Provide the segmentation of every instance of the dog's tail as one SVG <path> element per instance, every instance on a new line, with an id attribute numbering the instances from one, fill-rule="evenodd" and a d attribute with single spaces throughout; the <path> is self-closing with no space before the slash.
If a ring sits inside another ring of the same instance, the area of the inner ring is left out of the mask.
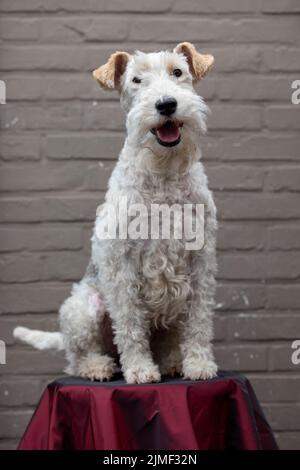
<path id="1" fill-rule="evenodd" d="M 24 327 L 19 326 L 14 329 L 13 334 L 14 338 L 31 345 L 37 349 L 42 350 L 52 349 L 63 350 L 64 348 L 63 337 L 62 333 L 58 332 L 46 332 L 38 330 L 34 330 Z"/>

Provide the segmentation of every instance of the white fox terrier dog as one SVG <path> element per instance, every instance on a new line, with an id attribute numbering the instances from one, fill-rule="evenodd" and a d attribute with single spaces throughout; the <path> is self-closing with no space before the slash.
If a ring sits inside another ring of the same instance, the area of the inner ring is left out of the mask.
<path id="1" fill-rule="evenodd" d="M 183 41 L 171 52 L 146 53 L 138 52 L 132 55 L 125 52 L 114 52 L 106 63 L 92 73 L 104 90 L 118 90 L 122 106 L 127 114 L 126 122 L 127 136 L 117 163 L 110 178 L 104 204 L 98 209 L 92 240 L 91 259 L 85 275 L 81 281 L 73 286 L 71 295 L 62 305 L 60 311 L 60 332 L 43 332 L 20 327 L 15 329 L 14 336 L 40 349 L 56 348 L 65 349 L 68 362 L 67 373 L 95 380 L 109 380 L 120 366 L 127 383 L 160 382 L 161 375 L 178 373 L 188 380 L 209 379 L 216 375 L 217 369 L 212 350 L 216 263 L 216 210 L 212 195 L 208 188 L 206 176 L 201 162 L 200 139 L 206 128 L 205 120 L 208 109 L 203 100 L 195 91 L 193 85 L 202 79 L 214 62 L 213 56 L 199 53 L 192 44 Z M 201 249 L 187 249 L 184 237 L 144 239 L 133 237 L 104 238 L 99 236 L 100 229 L 111 220 L 113 207 L 120 212 L 120 199 L 126 197 L 127 205 L 138 204 L 150 209 L 151 204 L 204 205 L 204 243 Z"/>

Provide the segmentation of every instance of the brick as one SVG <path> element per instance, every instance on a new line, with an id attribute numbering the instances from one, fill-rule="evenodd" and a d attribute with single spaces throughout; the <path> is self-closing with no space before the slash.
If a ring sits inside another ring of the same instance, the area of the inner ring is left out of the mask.
<path id="1" fill-rule="evenodd" d="M 251 71 L 256 73 L 260 65 L 261 61 L 261 51 L 259 47 L 250 45 L 247 46 L 236 44 L 233 49 L 232 45 L 228 46 L 220 47 L 213 47 L 209 48 L 209 52 L 215 56 L 215 62 L 213 70 L 215 72 L 228 72 L 232 73 L 233 69 L 236 72 L 247 71 Z M 198 48 L 203 50 L 203 46 L 200 41 Z M 210 78 L 208 76 L 207 80 Z"/>
<path id="2" fill-rule="evenodd" d="M 108 93 L 101 89 L 97 83 L 93 78 L 91 72 L 87 72 L 84 74 L 75 73 L 70 76 L 64 76 L 61 72 L 53 76 L 45 77 L 41 84 L 42 93 L 46 100 L 62 100 L 64 101 L 76 99 L 85 100 L 94 100 L 97 106 L 99 100 L 113 100 L 117 101 L 117 94 L 113 93 Z M 97 65 L 95 62 L 95 67 L 101 63 L 97 61 Z"/>
<path id="3" fill-rule="evenodd" d="M 226 339 L 227 333 L 227 323 L 228 323 L 226 318 L 224 318 L 222 314 L 218 314 L 214 316 L 214 341 L 222 341 Z"/>
<path id="4" fill-rule="evenodd" d="M 275 435 L 277 441 L 280 449 L 283 450 L 298 450 L 300 447 L 300 432 L 276 432 Z"/>
<path id="5" fill-rule="evenodd" d="M 80 171 L 78 166 L 64 165 L 59 164 L 53 165 L 41 165 L 31 166 L 33 165 L 7 167 L 3 168 L 1 174 L 1 191 L 16 192 L 25 190 L 32 191 L 42 191 L 57 190 L 61 189 L 65 190 L 69 189 L 80 188 L 83 183 L 84 175 L 82 171 Z"/>
<path id="6" fill-rule="evenodd" d="M 82 278 L 84 274 L 89 260 L 89 256 L 82 252 L 67 252 L 65 253 L 49 254 L 41 258 L 41 265 L 43 266 L 42 279 L 46 281 L 51 280 L 61 280 L 65 281 L 67 280 L 78 281 Z"/>
<path id="7" fill-rule="evenodd" d="M 199 94 L 206 100 L 211 100 L 217 97 L 217 90 L 218 82 L 213 75 L 212 77 L 211 75 L 210 80 L 202 80 L 196 84 L 195 83 L 195 88 L 198 94 Z"/>
<path id="8" fill-rule="evenodd" d="M 269 369 L 275 371 L 292 371 L 299 372 L 299 365 L 293 364 L 292 359 L 292 355 L 295 350 L 291 348 L 292 342 L 296 339 L 295 337 L 286 344 L 275 345 L 270 349 L 269 354 Z"/>
<path id="9" fill-rule="evenodd" d="M 6 342 L 4 343 L 8 346 L 15 344 L 17 342 L 12 335 L 14 328 L 20 325 L 30 328 L 39 330 L 52 331 L 56 331 L 59 329 L 58 320 L 58 313 L 53 313 L 42 314 L 34 313 L 36 314 L 22 315 L 1 315 L 0 319 L 1 331 L 1 339 Z"/>
<path id="10" fill-rule="evenodd" d="M 96 212 L 98 205 L 103 203 L 103 197 L 100 193 L 96 196 L 86 196 L 55 198 L 44 198 L 45 205 L 42 209 L 44 215 L 44 220 L 64 221 L 94 221 Z"/>
<path id="11" fill-rule="evenodd" d="M 3 76 L 6 86 L 7 103 L 14 101 L 20 100 L 25 101 L 36 101 L 42 97 L 42 84 L 40 78 L 33 76 Z"/>
<path id="12" fill-rule="evenodd" d="M 37 20 L 29 19 L 22 18 L 21 22 L 19 18 L 2 18 L 0 21 L 0 38 L 3 40 L 37 40 L 39 37 L 39 23 Z"/>
<path id="13" fill-rule="evenodd" d="M 38 69 L 51 72 L 59 70 L 62 71 L 91 71 L 99 65 L 105 62 L 114 49 L 101 48 L 99 46 L 88 46 L 79 48 L 72 45 L 54 45 L 50 46 L 45 44 L 43 45 L 32 45 L 28 46 L 22 45 L 6 45 L 1 48 L 0 60 L 1 69 L 12 71 L 19 70 L 30 71 Z"/>
<path id="14" fill-rule="evenodd" d="M 241 254 L 237 255 L 232 253 L 228 254 L 223 253 L 219 258 L 219 263 L 218 278 L 222 280 L 236 280 L 243 279 L 241 280 L 254 279 L 259 280 L 267 277 L 267 273 L 266 260 L 265 256 L 258 254 L 252 254 L 252 253 L 244 255 Z"/>
<path id="15" fill-rule="evenodd" d="M 76 250 L 81 248 L 83 244 L 83 236 L 81 228 L 65 226 L 55 227 L 41 227 L 39 226 L 34 228 L 30 227 L 17 227 L 13 228 L 5 227 L 0 227 L 0 251 L 5 252 L 28 250 L 29 251 L 39 251 Z"/>
<path id="16" fill-rule="evenodd" d="M 271 43 L 274 48 L 275 43 L 288 44 L 288 43 L 293 44 L 295 43 L 296 32 L 299 26 L 297 17 L 291 16 L 282 16 L 278 17 L 268 17 L 256 19 L 252 18 L 233 22 L 234 30 L 232 36 L 232 40 L 246 42 L 254 43 L 258 42 L 263 43 Z"/>
<path id="17" fill-rule="evenodd" d="M 266 263 L 267 277 L 270 279 L 297 279 L 300 275 L 300 257 L 290 252 L 286 253 L 280 252 L 282 253 L 271 253 L 266 256 Z"/>
<path id="18" fill-rule="evenodd" d="M 42 9 L 43 0 L 29 0 L 29 1 L 25 6 L 23 2 L 19 0 L 18 0 L 12 4 L 9 0 L 5 0 L 0 3 L 0 10 L 6 12 L 21 12 L 34 11 Z"/>
<path id="19" fill-rule="evenodd" d="M 267 277 L 271 279 L 298 279 L 300 272 L 300 257 L 291 252 L 287 253 L 280 252 L 271 254 L 266 257 L 266 265 Z"/>
<path id="20" fill-rule="evenodd" d="M 90 164 L 87 169 L 85 167 L 83 190 L 95 190 L 97 191 L 102 190 L 106 190 L 108 181 L 109 178 L 115 165 L 115 162 L 110 162 L 102 161 L 95 164 Z"/>
<path id="21" fill-rule="evenodd" d="M 219 272 L 218 277 L 224 280 L 255 279 L 259 280 L 268 279 L 297 279 L 300 275 L 300 257 L 293 254 L 295 253 L 284 253 L 280 253 L 258 254 L 251 253 L 243 254 L 232 254 L 223 253 L 219 258 Z"/>
<path id="22" fill-rule="evenodd" d="M 300 12 L 300 6 L 298 1 L 296 0 L 263 0 L 260 7 L 261 11 L 267 13 L 272 13 L 276 14 L 285 13 L 295 13 Z"/>
<path id="23" fill-rule="evenodd" d="M 119 103 L 112 104 L 108 105 L 104 105 L 101 103 L 93 102 L 91 106 L 86 106 L 84 107 L 82 119 L 83 119 L 83 129 L 90 130 L 118 130 L 125 131 L 125 115 L 121 108 Z"/>
<path id="24" fill-rule="evenodd" d="M 55 285 L 39 283 L 31 284 L 24 285 L 16 284 L 9 286 L 0 286 L 1 299 L 0 314 L 7 313 L 7 314 L 14 313 L 40 313 L 57 311 L 61 304 L 70 293 L 70 285 L 66 284 L 60 285 Z"/>
<path id="25" fill-rule="evenodd" d="M 263 308 L 265 304 L 265 288 L 263 285 L 237 284 L 232 284 L 218 283 L 217 292 L 217 308 L 224 311 L 231 310 L 235 311 L 238 310 L 253 310 Z"/>
<path id="26" fill-rule="evenodd" d="M 0 438 L 20 438 L 24 432 L 29 421 L 32 415 L 33 411 L 32 409 L 28 410 L 21 411 L 20 410 L 4 411 L 0 412 Z"/>
<path id="27" fill-rule="evenodd" d="M 250 223 L 246 223 L 242 224 L 238 222 L 224 222 L 219 225 L 218 234 L 218 249 L 223 250 L 247 250 L 254 249 L 259 250 L 263 248 L 264 244 L 264 234 L 265 228 L 258 226 L 257 222 Z"/>
<path id="28" fill-rule="evenodd" d="M 280 374 L 271 376 L 269 373 L 268 375 L 262 376 L 257 375 L 253 377 L 249 376 L 250 381 L 258 397 L 263 403 L 270 402 L 297 402 L 299 397 L 300 381 L 300 377 L 297 375 L 286 375 Z"/>
<path id="29" fill-rule="evenodd" d="M 179 37 L 185 37 L 186 40 L 193 41 L 209 41 L 213 40 L 217 30 L 217 25 L 211 19 L 190 19 L 188 30 L 186 27 L 186 20 L 176 18 L 171 21 L 163 18 L 156 18 L 155 21 L 148 19 L 141 19 L 139 18 L 131 20 L 129 28 L 129 40 L 143 42 L 153 41 L 172 42 L 176 42 Z"/>
<path id="30" fill-rule="evenodd" d="M 17 1 L 12 3 L 9 0 L 5 0 L 0 2 L 0 10 L 6 12 L 21 12 L 34 11 L 42 9 L 43 0 L 29 0 L 26 5 L 21 0 L 17 0 Z"/>
<path id="31" fill-rule="evenodd" d="M 282 285 L 275 285 L 267 286 L 267 308 L 270 309 L 292 309 L 290 310 L 296 309 L 296 310 L 300 308 L 300 289 L 298 285 Z"/>
<path id="32" fill-rule="evenodd" d="M 71 189 L 75 188 L 87 190 L 105 190 L 107 187 L 107 182 L 115 163 L 98 162 L 97 164 L 87 165 L 79 163 L 64 163 L 46 164 L 39 167 L 37 166 L 26 165 L 25 167 L 7 167 L 2 169 L 2 191 L 13 192 L 26 190 L 33 191 L 45 191 L 63 189 Z"/>
<path id="33" fill-rule="evenodd" d="M 3 132 L 0 139 L 0 158 L 5 161 L 24 160 L 38 160 L 40 157 L 40 141 L 39 137 L 30 135 L 3 135 Z"/>
<path id="34" fill-rule="evenodd" d="M 214 349 L 216 355 L 216 359 L 220 369 L 227 370 L 239 371 L 243 372 L 248 371 L 256 371 L 265 370 L 267 366 L 267 351 L 266 347 L 262 346 L 238 346 L 220 346 L 216 345 Z"/>
<path id="35" fill-rule="evenodd" d="M 20 283 L 24 282 L 45 281 L 70 280 L 77 281 L 83 276 L 88 260 L 82 252 L 59 252 L 57 253 L 29 254 L 25 253 L 21 254 L 5 254 L 0 257 L 0 264 L 1 268 L 0 281 L 4 283 L 18 282 Z"/>
<path id="36" fill-rule="evenodd" d="M 0 405 L 12 407 L 13 406 L 36 406 L 40 398 L 44 388 L 44 383 L 42 380 L 34 378 L 27 379 L 21 378 L 15 378 L 9 379 L 0 380 Z"/>
<path id="37" fill-rule="evenodd" d="M 103 195 L 99 194 L 97 197 L 93 196 L 71 196 L 35 197 L 2 197 L 0 204 L 0 221 L 5 222 L 18 222 L 63 221 L 94 221 L 97 207 L 103 202 Z"/>
<path id="38" fill-rule="evenodd" d="M 298 48 L 276 47 L 270 47 L 268 48 L 264 48 L 262 52 L 262 62 L 266 70 L 272 71 L 295 72 L 300 72 L 300 51 Z"/>
<path id="39" fill-rule="evenodd" d="M 269 404 L 264 406 L 264 410 L 269 421 L 271 428 L 276 431 L 282 429 L 294 431 L 295 430 L 299 430 L 300 416 L 300 406 L 297 404 Z"/>
<path id="40" fill-rule="evenodd" d="M 37 255 L 29 255 L 26 254 L 22 255 L 1 255 L 0 260 L 1 271 L 0 280 L 2 283 L 9 282 L 7 283 L 16 282 L 28 282 L 37 281 L 41 279 L 42 275 L 42 262 Z"/>
<path id="41" fill-rule="evenodd" d="M 43 129 L 55 129 L 78 130 L 81 128 L 81 111 L 80 107 L 72 105 L 56 106 L 47 106 L 47 108 L 37 107 L 27 107 L 22 108 L 14 106 L 5 105 L 3 114 L 1 112 L 1 129 L 26 129 L 30 130 Z"/>
<path id="42" fill-rule="evenodd" d="M 7 348 L 7 364 L 2 366 L 3 372 L 8 375 L 16 375 L 21 374 L 25 376 L 28 375 L 57 374 L 62 374 L 65 367 L 65 360 L 63 352 L 52 351 L 39 351 L 33 350 L 29 347 L 24 347 L 23 349 Z"/>
<path id="43" fill-rule="evenodd" d="M 265 114 L 265 120 L 267 127 L 271 129 L 285 130 L 295 130 L 300 129 L 300 111 L 296 105 L 284 106 L 270 106 L 266 109 Z"/>
<path id="44" fill-rule="evenodd" d="M 225 190 L 229 189 L 256 190 L 261 190 L 263 186 L 264 173 L 261 168 L 235 165 L 234 167 L 225 165 L 220 165 L 216 166 L 208 166 L 207 169 L 211 189 Z"/>
<path id="45" fill-rule="evenodd" d="M 123 19 L 104 16 L 102 18 L 88 17 L 82 17 L 76 18 L 72 17 L 56 18 L 48 18 L 41 21 L 41 40 L 50 43 L 56 42 L 59 43 L 63 42 L 67 43 L 69 42 L 74 43 L 92 40 L 101 41 L 121 41 L 125 39 L 127 34 L 127 21 Z"/>
<path id="46" fill-rule="evenodd" d="M 237 129 L 235 130 L 244 129 L 242 130 L 248 129 L 252 130 L 259 129 L 261 125 L 261 112 L 258 107 L 250 106 L 241 106 L 221 105 L 223 106 L 216 105 L 211 106 L 212 113 L 208 120 L 208 125 L 211 130 L 216 130 Z"/>
<path id="47" fill-rule="evenodd" d="M 231 46 L 225 47 L 220 48 L 214 47 L 209 48 L 209 52 L 215 57 L 215 62 L 214 66 L 213 71 L 218 72 L 228 72 L 232 73 L 233 69 L 235 72 L 250 71 L 257 73 L 257 71 L 261 62 L 261 52 L 259 47 L 250 45 L 246 46 L 238 44 L 234 46 L 234 53 Z M 203 48 L 200 42 L 199 49 Z"/>
<path id="48" fill-rule="evenodd" d="M 290 101 L 291 95 L 291 82 L 292 80 L 290 76 L 285 77 L 259 76 L 253 74 L 240 76 L 238 73 L 237 76 L 232 75 L 230 78 L 224 77 L 218 79 L 215 85 L 217 96 L 222 100 L 228 100 L 263 101 Z"/>
<path id="49" fill-rule="evenodd" d="M 287 313 L 283 315 L 264 315 L 262 312 L 249 314 L 245 313 L 234 317 L 230 317 L 229 321 L 228 330 L 230 333 L 230 339 L 233 340 L 249 341 L 272 340 L 284 340 L 288 339 L 292 340 L 296 337 L 300 337 L 300 319 L 299 315 L 290 315 Z"/>
<path id="50" fill-rule="evenodd" d="M 245 134 L 242 132 L 216 134 L 209 131 L 208 135 L 202 138 L 202 149 L 204 159 L 208 161 L 214 160 L 221 161 L 233 161 L 256 160 L 260 161 L 265 160 L 286 161 L 290 160 L 299 162 L 299 150 L 300 140 L 299 135 L 287 133 L 278 134 L 260 132 L 259 134 L 255 133 Z"/>
<path id="51" fill-rule="evenodd" d="M 285 166 L 280 166 L 269 170 L 266 178 L 265 185 L 266 189 L 270 191 L 300 191 L 300 167 L 292 166 L 287 167 Z"/>
<path id="52" fill-rule="evenodd" d="M 196 0 L 185 0 L 184 2 L 181 0 L 175 0 L 173 7 L 174 12 L 187 13 L 220 13 L 224 14 L 237 13 L 249 13 L 257 11 L 258 6 L 260 6 L 260 0 L 253 0 L 250 2 L 242 2 L 238 0 L 223 0 L 221 3 L 217 0 L 205 0 L 200 2 Z"/>
<path id="53" fill-rule="evenodd" d="M 261 43 L 268 42 L 289 43 L 293 44 L 299 27 L 297 18 L 290 17 L 274 18 L 273 17 L 261 19 L 246 19 L 233 21 L 230 19 L 211 19 L 195 18 L 189 19 L 188 28 L 186 28 L 186 19 L 172 19 L 172 20 L 161 18 L 153 20 L 151 19 L 145 19 L 131 20 L 129 28 L 129 40 L 144 42 L 151 41 L 176 42 L 179 37 L 183 37 L 187 40 L 191 41 L 220 42 L 239 42 Z"/>
<path id="54" fill-rule="evenodd" d="M 289 225 L 285 224 L 284 226 L 276 225 L 268 228 L 267 233 L 267 245 L 269 250 L 295 250 L 300 249 L 300 226 L 294 225 Z"/>
<path id="55" fill-rule="evenodd" d="M 46 150 L 48 158 L 53 159 L 103 159 L 116 159 L 124 142 L 124 137 L 118 134 L 111 133 L 113 134 L 93 135 L 80 134 L 72 135 L 50 135 L 46 141 Z"/>
<path id="56" fill-rule="evenodd" d="M 146 0 L 141 0 L 137 3 L 130 0 L 111 0 L 109 3 L 104 0 L 86 0 L 84 4 L 79 0 L 53 0 L 49 2 L 46 0 L 28 0 L 25 6 L 22 0 L 15 0 L 13 4 L 8 0 L 2 0 L 0 7 L 0 11 L 11 12 L 32 12 L 39 11 L 48 12 L 69 11 L 84 12 L 89 11 L 102 13 L 103 11 L 114 12 L 141 12 L 145 13 L 150 12 L 163 12 L 168 10 L 173 0 L 153 0 L 150 2 Z"/>
<path id="57" fill-rule="evenodd" d="M 0 438 L 0 450 L 16 450 L 19 442 L 19 440 L 3 439 Z"/>
<path id="58" fill-rule="evenodd" d="M 219 218 L 222 220 L 232 220 L 243 219 L 247 220 L 276 219 L 286 219 L 299 218 L 300 214 L 300 195 L 292 194 L 253 194 L 249 194 L 239 193 L 239 195 L 232 195 L 222 194 L 222 198 L 216 193 L 217 206 L 219 211 Z"/>

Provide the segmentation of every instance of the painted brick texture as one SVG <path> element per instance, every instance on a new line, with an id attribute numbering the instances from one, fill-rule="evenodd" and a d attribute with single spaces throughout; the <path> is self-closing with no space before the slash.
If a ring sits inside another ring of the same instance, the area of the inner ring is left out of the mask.
<path id="1" fill-rule="evenodd" d="M 15 448 L 47 382 L 63 372 L 64 359 L 60 354 L 38 352 L 14 343 L 11 330 L 18 324 L 53 330 L 57 327 L 56 313 L 60 304 L 68 294 L 71 284 L 82 276 L 89 256 L 89 240 L 96 207 L 103 198 L 106 185 L 124 138 L 124 115 L 120 108 L 116 94 L 105 94 L 92 79 L 91 70 L 100 65 L 115 50 L 158 50 L 184 40 L 193 41 L 198 48 L 215 54 L 216 63 L 213 70 L 197 88 L 212 109 L 208 133 L 203 139 L 203 157 L 218 208 L 219 225 L 218 246 L 219 265 L 215 348 L 220 367 L 243 372 L 251 380 L 282 449 L 300 449 L 300 367 L 291 363 L 291 342 L 300 337 L 300 107 L 291 103 L 291 82 L 300 78 L 299 0 L 123 0 L 0 0 L 0 77 L 7 85 L 7 105 L 1 105 L 0 136 L 0 297 L 0 338 L 7 343 L 7 365 L 0 365 L 0 449 Z"/>

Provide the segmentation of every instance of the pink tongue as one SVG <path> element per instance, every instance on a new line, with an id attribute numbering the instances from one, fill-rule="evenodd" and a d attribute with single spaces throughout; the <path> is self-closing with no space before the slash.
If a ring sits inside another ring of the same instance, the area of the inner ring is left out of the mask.
<path id="1" fill-rule="evenodd" d="M 157 135 L 161 141 L 166 142 L 172 142 L 178 139 L 180 135 L 180 131 L 178 127 L 172 123 L 166 123 L 166 124 L 157 129 Z"/>

